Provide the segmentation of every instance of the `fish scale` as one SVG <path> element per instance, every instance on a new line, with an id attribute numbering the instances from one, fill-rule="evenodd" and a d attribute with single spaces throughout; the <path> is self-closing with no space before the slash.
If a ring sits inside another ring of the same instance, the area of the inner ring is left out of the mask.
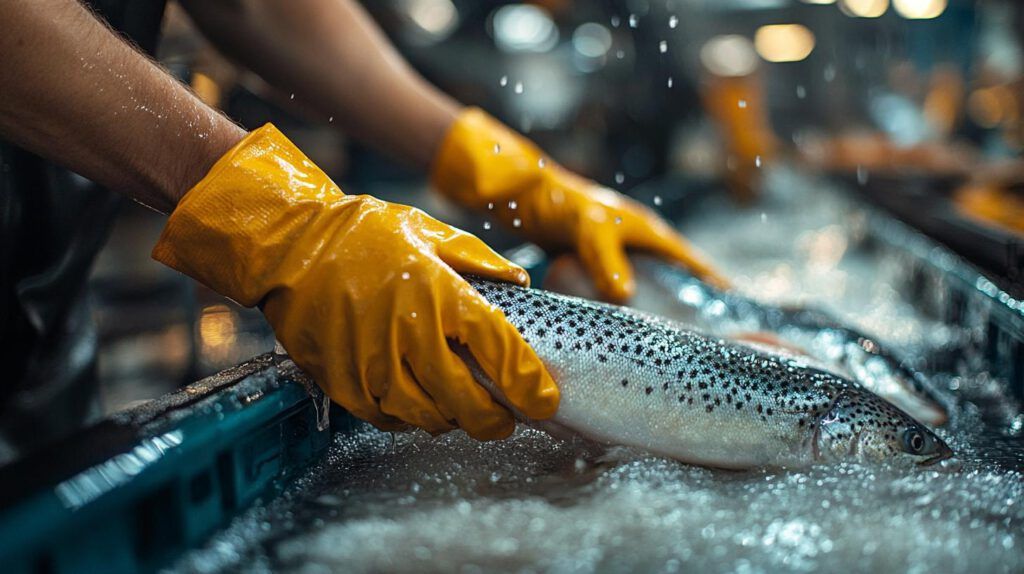
<path id="1" fill-rule="evenodd" d="M 489 302 L 499 308 L 535 350 L 561 389 L 560 409 L 551 421 L 527 421 L 534 425 L 561 433 L 570 432 L 601 442 L 642 448 L 657 454 L 711 467 L 801 466 L 818 461 L 837 458 L 899 458 L 901 434 L 910 428 L 948 456 L 948 447 L 904 413 L 847 380 L 807 366 L 794 359 L 777 356 L 684 329 L 664 320 L 619 307 L 472 277 L 469 282 Z M 473 373 L 496 394 L 500 394 L 477 367 Z"/>

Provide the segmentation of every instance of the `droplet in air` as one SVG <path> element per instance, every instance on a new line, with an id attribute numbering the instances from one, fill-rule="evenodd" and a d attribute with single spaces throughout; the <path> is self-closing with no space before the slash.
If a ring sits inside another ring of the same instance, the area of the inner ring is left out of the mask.
<path id="1" fill-rule="evenodd" d="M 829 82 L 833 81 L 836 75 L 835 67 L 831 63 L 824 68 L 823 75 L 825 81 Z"/>
<path id="2" fill-rule="evenodd" d="M 796 95 L 798 99 L 804 99 L 806 96 L 806 90 L 804 86 L 799 84 L 796 88 Z"/>
<path id="3" fill-rule="evenodd" d="M 616 51 L 616 58 L 621 60 L 622 59 L 624 58 L 624 50 L 620 49 Z"/>
<path id="4" fill-rule="evenodd" d="M 514 218 L 513 221 L 513 227 L 518 228 L 521 226 L 521 222 L 520 218 Z"/>
<path id="5" fill-rule="evenodd" d="M 410 315 L 411 318 L 415 319 L 417 317 L 417 313 L 415 312 L 411 312 Z"/>
<path id="6" fill-rule="evenodd" d="M 668 24 L 671 29 L 672 29 L 676 28 L 678 24 L 678 18 L 676 15 L 672 15 L 669 17 Z"/>
<path id="7" fill-rule="evenodd" d="M 328 121 L 329 123 L 333 123 L 334 117 L 332 116 L 330 116 Z"/>
<path id="8" fill-rule="evenodd" d="M 755 156 L 755 166 L 759 168 L 760 168 L 762 164 L 762 160 L 760 155 L 756 155 L 758 156 Z"/>
<path id="9" fill-rule="evenodd" d="M 671 77 L 670 76 L 667 80 L 667 86 L 668 88 L 672 88 L 673 86 L 673 78 Z"/>
<path id="10" fill-rule="evenodd" d="M 489 210 L 493 210 L 494 206 L 494 204 L 493 202 L 489 202 L 487 205 L 487 209 Z"/>
<path id="11" fill-rule="evenodd" d="M 290 100 L 294 100 L 295 96 L 295 94 L 293 93 L 291 93 L 289 98 Z"/>
<path id="12" fill-rule="evenodd" d="M 493 147 L 493 153 L 496 155 L 500 153 L 501 149 L 500 145 L 501 144 L 495 143 Z"/>
<path id="13" fill-rule="evenodd" d="M 862 166 L 858 165 L 856 169 L 856 177 L 858 184 L 862 186 L 867 184 L 868 180 L 868 173 L 867 169 Z"/>
<path id="14" fill-rule="evenodd" d="M 667 41 L 663 40 L 659 42 L 659 51 L 664 54 L 668 51 Z"/>
<path id="15" fill-rule="evenodd" d="M 483 224 L 483 229 L 486 230 L 490 230 L 492 226 L 490 222 L 489 221 L 485 221 Z"/>
<path id="16" fill-rule="evenodd" d="M 765 212 L 763 212 L 760 214 L 760 218 L 762 223 L 766 223 L 767 221 L 767 213 Z"/>
<path id="17" fill-rule="evenodd" d="M 616 183 L 621 184 L 625 181 L 625 177 L 623 172 L 616 172 L 614 177 L 616 182 Z"/>
<path id="18" fill-rule="evenodd" d="M 616 216 L 614 220 L 614 222 L 617 226 L 618 225 L 622 223 L 622 217 L 620 216 Z"/>
<path id="19" fill-rule="evenodd" d="M 508 207 L 513 210 L 517 209 L 517 202 L 514 200 L 512 200 L 508 202 Z"/>
<path id="20" fill-rule="evenodd" d="M 408 280 L 410 277 L 410 273 L 408 272 L 404 272 L 401 274 L 401 278 L 404 280 Z"/>
<path id="21" fill-rule="evenodd" d="M 629 24 L 630 28 L 637 28 L 638 22 L 638 17 L 634 14 L 630 14 L 629 17 Z"/>
<path id="22" fill-rule="evenodd" d="M 541 170 L 542 169 L 545 167 L 546 163 L 545 159 L 543 158 L 539 158 L 538 161 L 538 166 Z"/>
<path id="23" fill-rule="evenodd" d="M 661 206 L 663 202 L 661 196 L 659 195 L 655 195 L 653 199 L 653 203 L 657 206 Z"/>
<path id="24" fill-rule="evenodd" d="M 747 101 L 744 99 L 740 99 L 738 102 L 738 107 L 741 108 L 745 109 L 747 106 Z"/>
<path id="25" fill-rule="evenodd" d="M 500 79 L 498 84 L 502 87 L 506 87 L 508 83 L 508 79 L 507 75 L 503 75 Z"/>
<path id="26" fill-rule="evenodd" d="M 514 88 L 514 92 L 517 94 L 522 94 L 524 89 L 523 86 L 522 82 L 516 82 Z"/>
<path id="27" fill-rule="evenodd" d="M 613 273 L 613 276 L 612 276 L 614 280 L 618 280 L 620 276 L 620 274 L 618 273 Z"/>
<path id="28" fill-rule="evenodd" d="M 621 18 L 617 15 L 613 15 L 610 20 L 611 26 L 614 28 L 618 28 L 621 22 Z"/>

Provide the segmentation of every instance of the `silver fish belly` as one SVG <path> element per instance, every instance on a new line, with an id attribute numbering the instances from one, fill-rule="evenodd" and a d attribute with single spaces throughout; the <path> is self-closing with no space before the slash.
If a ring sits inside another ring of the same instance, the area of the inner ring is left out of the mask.
<path id="1" fill-rule="evenodd" d="M 805 368 L 793 361 L 684 330 L 672 324 L 615 307 L 581 299 L 470 278 L 471 284 L 492 304 L 500 308 L 538 354 L 561 389 L 562 400 L 552 423 L 599 442 L 644 448 L 653 453 L 704 466 L 735 469 L 768 466 L 794 467 L 834 458 L 875 456 L 884 458 L 883 448 L 865 447 L 864 437 L 873 434 L 876 426 L 888 436 L 916 423 L 898 410 L 850 382 L 823 371 Z M 838 415 L 839 410 L 869 409 L 873 418 L 868 433 L 854 416 Z M 828 426 L 841 420 L 844 427 Z"/>

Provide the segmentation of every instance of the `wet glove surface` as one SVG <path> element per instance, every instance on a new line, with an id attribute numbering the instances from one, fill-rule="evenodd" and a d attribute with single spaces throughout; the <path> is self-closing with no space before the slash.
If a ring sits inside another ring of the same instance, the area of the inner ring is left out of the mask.
<path id="1" fill-rule="evenodd" d="M 728 286 L 726 280 L 715 271 L 692 246 L 651 210 L 620 194 L 570 172 L 549 159 L 533 144 L 478 109 L 470 108 L 460 116 L 448 133 L 434 162 L 433 183 L 442 194 L 465 206 L 490 214 L 531 241 L 550 251 L 573 251 L 577 253 L 604 298 L 617 302 L 628 300 L 635 288 L 632 270 L 626 255 L 627 248 L 647 251 L 684 266 L 700 277 L 722 287 Z"/>
<path id="2" fill-rule="evenodd" d="M 361 418 L 389 431 L 413 425 L 437 434 L 460 426 L 477 439 L 506 437 L 514 429 L 513 415 L 472 378 L 470 371 L 449 347 L 449 339 L 464 344 L 513 406 L 531 418 L 549 418 L 557 410 L 559 391 L 538 358 L 500 311 L 485 301 L 459 274 L 469 274 L 526 285 L 529 276 L 522 269 L 496 254 L 476 237 L 439 222 L 419 210 L 363 196 L 348 196 L 269 123 L 240 142 L 178 203 L 152 256 L 246 306 L 259 305 L 293 361 L 310 374 L 331 398 Z"/>

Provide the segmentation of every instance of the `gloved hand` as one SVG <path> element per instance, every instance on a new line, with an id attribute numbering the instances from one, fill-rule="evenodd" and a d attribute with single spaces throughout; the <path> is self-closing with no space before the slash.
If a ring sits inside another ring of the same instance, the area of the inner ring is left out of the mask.
<path id="1" fill-rule="evenodd" d="M 449 347 L 448 339 L 464 344 L 515 408 L 532 418 L 548 418 L 556 411 L 560 393 L 539 359 L 498 309 L 489 304 L 458 274 L 465 273 L 527 285 L 527 273 L 495 253 L 476 237 L 436 221 L 419 210 L 362 196 L 347 196 L 271 124 L 253 132 L 216 163 L 207 176 L 185 195 L 171 216 L 152 256 L 244 305 L 260 305 L 276 335 L 294 361 L 317 381 L 329 396 L 357 416 L 389 431 L 411 424 L 437 434 L 459 426 L 478 439 L 502 438 L 515 428 L 512 415 L 475 382 L 465 364 Z"/>
<path id="2" fill-rule="evenodd" d="M 432 168 L 433 185 L 444 195 L 462 205 L 492 214 L 496 219 L 520 232 L 531 241 L 549 250 L 571 250 L 577 252 L 603 297 L 616 302 L 628 300 L 635 288 L 632 270 L 625 253 L 627 248 L 649 251 L 683 265 L 700 277 L 722 288 L 728 285 L 680 235 L 648 208 L 626 197 L 570 172 L 549 159 L 534 145 L 479 109 L 469 108 L 458 118 L 443 141 Z"/>

